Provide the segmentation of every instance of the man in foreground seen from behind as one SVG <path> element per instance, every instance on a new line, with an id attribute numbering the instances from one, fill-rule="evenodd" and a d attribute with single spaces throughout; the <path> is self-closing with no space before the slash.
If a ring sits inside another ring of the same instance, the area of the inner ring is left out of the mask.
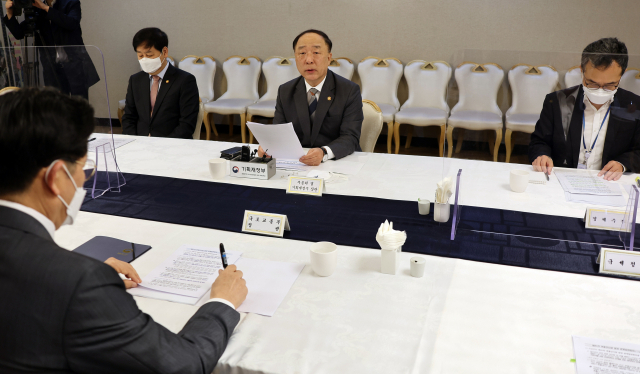
<path id="1" fill-rule="evenodd" d="M 132 44 L 141 67 L 142 71 L 131 76 L 128 85 L 122 126 L 123 134 L 130 135 L 179 138 L 191 139 L 196 127 L 199 110 L 199 93 L 195 77 L 189 73 L 175 67 L 169 62 L 168 41 L 168 35 L 158 28 L 145 28 L 135 34 Z"/>
<path id="2" fill-rule="evenodd" d="M 314 166 L 331 159 L 340 159 L 360 150 L 360 138 L 363 119 L 362 100 L 359 86 L 351 81 L 332 72 L 328 68 L 332 58 L 332 43 L 328 36 L 322 31 L 310 29 L 303 32 L 294 39 L 293 44 L 297 68 L 301 76 L 279 86 L 273 123 L 278 124 L 292 122 L 295 131 L 303 147 L 312 148 L 299 161 L 308 165 Z M 262 156 L 263 150 L 259 147 L 259 155 Z"/>
<path id="3" fill-rule="evenodd" d="M 180 333 L 174 334 L 155 322 L 139 310 L 133 298 L 124 289 L 140 281 L 132 267 L 122 266 L 119 271 L 132 278 L 125 284 L 114 268 L 93 259 L 61 248 L 53 241 L 54 231 L 64 224 L 72 224 L 84 198 L 83 184 L 87 176 L 95 173 L 94 164 L 87 162 L 87 144 L 94 127 L 94 111 L 85 99 L 67 96 L 49 89 L 26 88 L 0 97 L 0 195 L 0 293 L 3 299 L 0 305 L 0 373 L 211 373 L 222 354 L 239 319 L 239 313 L 235 310 L 244 300 L 247 294 L 246 283 L 233 264 L 222 271 L 212 286 L 210 301 L 199 308 Z"/>
<path id="4" fill-rule="evenodd" d="M 624 172 L 640 172 L 640 106 L 640 97 L 619 87 L 621 78 L 627 67 L 628 59 L 627 49 L 624 43 L 615 38 L 604 38 L 590 44 L 584 49 L 581 60 L 582 84 L 549 94 L 545 99 L 542 111 L 529 145 L 529 158 L 535 170 L 550 173 L 554 166 L 592 170 L 599 170 L 598 176 L 602 176 L 607 180 L 618 180 Z"/>

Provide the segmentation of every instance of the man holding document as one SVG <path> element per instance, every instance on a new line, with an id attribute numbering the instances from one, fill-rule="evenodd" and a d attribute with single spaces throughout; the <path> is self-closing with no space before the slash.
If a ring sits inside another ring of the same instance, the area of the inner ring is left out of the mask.
<path id="1" fill-rule="evenodd" d="M 627 68 L 628 58 L 626 45 L 615 38 L 605 38 L 587 45 L 582 54 L 581 68 L 583 76 L 582 84 L 552 93 L 545 98 L 542 111 L 529 145 L 529 157 L 535 170 L 550 173 L 554 166 L 592 170 L 599 170 L 598 176 L 602 176 L 607 180 L 618 180 L 624 171 L 637 173 L 640 169 L 640 97 L 619 87 L 622 75 Z"/>
<path id="2" fill-rule="evenodd" d="M 303 32 L 294 39 L 293 44 L 297 68 L 302 76 L 279 86 L 275 115 L 273 120 L 274 124 L 292 123 L 296 134 L 302 146 L 311 150 L 298 160 L 306 165 L 316 166 L 325 161 L 332 159 L 339 159 L 361 150 L 359 143 L 363 119 L 362 102 L 359 85 L 332 72 L 328 68 L 332 58 L 331 50 L 332 42 L 324 32 L 312 29 Z M 264 150 L 260 147 L 258 155 L 263 156 Z"/>
<path id="3" fill-rule="evenodd" d="M 86 100 L 61 94 L 51 89 L 25 88 L 0 97 L 0 189 L 0 293 L 3 297 L 0 309 L 0 373 L 208 373 L 212 372 L 239 320 L 239 314 L 235 309 L 244 301 L 248 291 L 241 272 L 233 265 L 221 270 L 211 289 L 211 300 L 199 308 L 180 333 L 174 334 L 139 310 L 135 301 L 124 289 L 134 287 L 141 280 L 131 265 L 115 260 L 108 260 L 106 264 L 60 247 L 53 241 L 54 231 L 64 225 L 73 223 L 85 196 L 83 185 L 95 172 L 95 163 L 87 160 L 88 139 L 94 128 L 94 111 Z M 118 272 L 131 279 L 123 282 Z"/>

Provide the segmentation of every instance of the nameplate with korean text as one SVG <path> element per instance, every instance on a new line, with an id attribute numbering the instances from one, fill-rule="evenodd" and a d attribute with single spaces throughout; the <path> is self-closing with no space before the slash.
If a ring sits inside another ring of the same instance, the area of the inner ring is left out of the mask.
<path id="1" fill-rule="evenodd" d="M 245 211 L 242 228 L 242 232 L 254 233 L 279 237 L 283 237 L 285 230 L 289 231 L 290 229 L 289 223 L 286 215 L 282 215 L 252 211 Z"/>
<path id="2" fill-rule="evenodd" d="M 321 178 L 310 178 L 304 177 L 290 176 L 288 185 L 287 189 L 287 193 L 292 194 L 299 194 L 315 196 L 322 196 L 324 188 L 324 180 Z"/>
<path id="3" fill-rule="evenodd" d="M 604 274 L 621 275 L 631 277 L 640 277 L 640 252 L 626 250 L 606 248 L 601 248 L 601 251 L 597 261 L 599 264 L 599 273 Z"/>
<path id="4" fill-rule="evenodd" d="M 626 213 L 624 210 L 620 210 L 588 207 L 585 216 L 585 228 L 604 230 L 620 231 L 625 218 Z"/>

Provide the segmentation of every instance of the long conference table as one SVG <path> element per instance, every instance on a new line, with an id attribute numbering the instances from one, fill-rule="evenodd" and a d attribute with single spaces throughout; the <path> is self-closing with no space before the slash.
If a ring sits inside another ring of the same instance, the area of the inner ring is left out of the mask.
<path id="1" fill-rule="evenodd" d="M 370 248 L 339 246 L 337 270 L 329 277 L 319 277 L 307 265 L 272 318 L 249 314 L 243 315 L 214 373 L 574 373 L 572 335 L 638 343 L 640 339 L 640 281 L 532 269 L 402 252 L 399 275 L 389 275 L 380 273 L 380 251 Z M 523 195 L 509 190 L 509 172 L 513 169 L 531 170 L 530 166 L 458 159 L 369 153 L 357 153 L 342 160 L 364 164 L 361 170 L 340 183 L 327 184 L 326 194 L 369 197 L 417 202 L 418 197 L 433 200 L 437 182 L 461 169 L 460 202 L 465 205 L 579 218 L 584 216 L 586 205 L 566 202 L 562 188 L 554 176 L 547 185 L 530 184 Z M 86 212 L 81 212 L 75 224 L 58 229 L 55 240 L 62 247 L 71 250 L 95 236 L 104 235 L 153 246 L 151 250 L 132 263 L 142 278 L 182 245 L 189 244 L 213 247 L 223 241 L 228 250 L 240 251 L 244 257 L 309 264 L 309 242 L 269 237 Z M 117 149 L 117 162 L 122 172 L 213 182 L 208 169 L 208 160 L 219 156 L 219 151 L 239 145 L 222 142 L 136 137 L 134 141 Z M 172 332 L 179 332 L 198 307 L 153 299 L 134 297 L 140 309 Z M 227 177 L 219 182 L 285 190 L 290 171 L 279 170 L 271 180 L 259 180 Z M 425 277 L 416 278 L 409 276 L 409 258 L 421 255 L 426 261 Z M 623 175 L 621 182 L 631 183 L 636 175 Z M 542 173 L 532 173 L 530 178 L 543 180 Z"/>

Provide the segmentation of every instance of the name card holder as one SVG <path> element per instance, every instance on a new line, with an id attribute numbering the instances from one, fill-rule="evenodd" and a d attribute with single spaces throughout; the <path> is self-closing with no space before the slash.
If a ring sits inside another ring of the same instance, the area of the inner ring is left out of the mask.
<path id="1" fill-rule="evenodd" d="M 242 232 L 255 233 L 259 234 L 279 237 L 283 237 L 285 230 L 290 231 L 288 219 L 286 215 L 272 214 L 253 211 L 245 211 L 242 228 Z"/>
<path id="2" fill-rule="evenodd" d="M 320 178 L 310 178 L 306 177 L 290 176 L 287 189 L 287 194 L 298 194 L 315 196 L 319 196 L 321 197 L 324 190 L 324 179 Z"/>
<path id="3" fill-rule="evenodd" d="M 589 229 L 620 231 L 628 231 L 627 227 L 623 225 L 625 221 L 626 211 L 612 209 L 588 207 L 585 214 L 585 227 Z"/>
<path id="4" fill-rule="evenodd" d="M 596 262 L 599 264 L 599 273 L 604 274 L 621 275 L 623 276 L 640 278 L 640 252 L 637 252 L 626 250 L 606 248 L 602 248 Z"/>

